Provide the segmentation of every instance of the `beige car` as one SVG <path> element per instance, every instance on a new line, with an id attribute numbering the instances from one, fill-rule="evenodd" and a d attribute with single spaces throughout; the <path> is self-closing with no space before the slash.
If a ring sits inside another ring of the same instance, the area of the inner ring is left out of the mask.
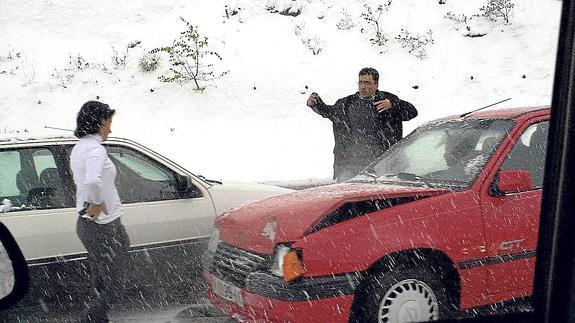
<path id="1" fill-rule="evenodd" d="M 258 184 L 225 184 L 195 175 L 166 158 L 145 147 L 130 140 L 118 138 L 111 138 L 104 143 L 118 171 L 116 185 L 125 209 L 122 220 L 128 231 L 131 242 L 131 253 L 138 262 L 150 270 L 146 275 L 155 275 L 169 281 L 180 281 L 183 275 L 193 275 L 199 268 L 199 255 L 211 232 L 215 216 L 240 205 L 290 191 L 280 187 Z M 87 286 L 81 277 L 86 273 L 85 250 L 76 235 L 76 217 L 74 185 L 69 166 L 69 155 L 77 139 L 73 137 L 38 139 L 9 139 L 0 142 L 0 222 L 4 223 L 14 235 L 30 267 L 33 287 L 47 281 L 51 287 L 59 287 L 51 294 L 58 296 L 64 290 L 68 292 L 83 290 Z"/>

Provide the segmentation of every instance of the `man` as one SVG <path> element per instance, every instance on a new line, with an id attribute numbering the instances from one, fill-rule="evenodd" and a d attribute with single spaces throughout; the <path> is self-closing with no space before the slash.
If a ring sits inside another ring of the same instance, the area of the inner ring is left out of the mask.
<path id="1" fill-rule="evenodd" d="M 373 68 L 362 68 L 359 73 L 358 92 L 338 100 L 333 106 L 327 105 L 323 102 L 317 93 L 312 93 L 307 101 L 307 105 L 324 118 L 328 118 L 332 121 L 335 142 L 334 151 L 334 179 L 338 182 L 343 182 L 355 176 L 391 146 L 401 139 L 403 130 L 402 122 L 410 120 L 416 117 L 418 113 L 414 106 L 408 102 L 401 100 L 394 94 L 378 90 L 379 73 Z"/>

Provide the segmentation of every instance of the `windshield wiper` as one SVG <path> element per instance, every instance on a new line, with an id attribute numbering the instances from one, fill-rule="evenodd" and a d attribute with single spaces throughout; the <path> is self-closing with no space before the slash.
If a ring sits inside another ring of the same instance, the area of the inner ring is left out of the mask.
<path id="1" fill-rule="evenodd" d="M 396 174 L 387 174 L 382 176 L 387 177 L 396 177 L 403 180 L 422 182 L 425 186 L 430 188 L 434 188 L 434 185 L 431 184 L 426 180 L 420 176 L 416 175 L 412 173 L 404 172 L 400 172 Z"/>

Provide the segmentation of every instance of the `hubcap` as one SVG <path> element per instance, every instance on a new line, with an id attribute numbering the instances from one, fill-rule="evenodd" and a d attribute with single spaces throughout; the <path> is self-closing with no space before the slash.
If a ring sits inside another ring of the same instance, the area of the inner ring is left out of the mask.
<path id="1" fill-rule="evenodd" d="M 438 310 L 438 304 L 436 296 L 432 289 L 428 285 L 421 281 L 414 279 L 407 279 L 394 284 L 385 294 L 379 306 L 378 319 L 379 322 L 395 323 L 412 322 L 424 322 L 438 319 L 439 315 Z"/>

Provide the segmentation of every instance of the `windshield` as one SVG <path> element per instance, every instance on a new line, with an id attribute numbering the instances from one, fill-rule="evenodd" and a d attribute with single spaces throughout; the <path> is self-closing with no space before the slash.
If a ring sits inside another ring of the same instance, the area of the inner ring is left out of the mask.
<path id="1" fill-rule="evenodd" d="M 383 182 L 397 182 L 435 187 L 449 187 L 456 190 L 469 188 L 510 129 L 513 124 L 511 120 L 455 120 L 430 123 L 418 128 L 404 139 L 392 147 L 362 173 L 350 181 L 363 181 L 367 180 Z"/>

